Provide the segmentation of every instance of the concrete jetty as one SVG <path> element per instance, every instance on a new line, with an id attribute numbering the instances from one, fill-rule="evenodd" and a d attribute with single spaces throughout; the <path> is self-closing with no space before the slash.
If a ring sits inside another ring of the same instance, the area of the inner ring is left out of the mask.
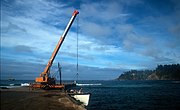
<path id="1" fill-rule="evenodd" d="M 1 99 L 1 110 L 86 110 L 83 106 L 73 102 L 72 99 L 69 98 L 65 92 L 58 90 L 42 90 L 40 89 L 36 90 L 32 90 L 28 88 L 30 87 L 20 87 L 16 88 L 12 88 L 8 89 L 2 88 L 0 89 Z"/>

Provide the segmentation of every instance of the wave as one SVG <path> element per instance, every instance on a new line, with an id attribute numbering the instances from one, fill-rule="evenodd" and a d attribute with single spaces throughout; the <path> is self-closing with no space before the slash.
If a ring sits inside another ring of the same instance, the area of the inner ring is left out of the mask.
<path id="1" fill-rule="evenodd" d="M 14 86 L 16 84 L 9 84 L 10 86 Z"/>
<path id="2" fill-rule="evenodd" d="M 16 88 L 23 87 L 27 87 L 31 85 L 28 83 L 20 83 L 22 84 L 16 83 L 12 83 L 10 84 L 4 84 L 0 85 L 0 88 L 5 89 Z"/>
<path id="3" fill-rule="evenodd" d="M 77 83 L 76 85 L 79 86 L 101 86 L 102 84 L 101 83 L 89 84 L 81 84 Z"/>
<path id="4" fill-rule="evenodd" d="M 176 84 L 180 84 L 180 81 L 172 81 L 172 83 Z"/>
<path id="5" fill-rule="evenodd" d="M 0 88 L 4 89 L 17 88 L 22 87 L 20 86 L 0 86 Z"/>
<path id="6" fill-rule="evenodd" d="M 27 87 L 31 85 L 28 83 L 21 83 L 21 86 L 26 86 Z"/>

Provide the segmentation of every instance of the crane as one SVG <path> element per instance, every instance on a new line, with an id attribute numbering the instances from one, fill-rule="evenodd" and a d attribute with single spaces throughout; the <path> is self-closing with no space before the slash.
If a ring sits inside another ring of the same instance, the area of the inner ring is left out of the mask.
<path id="1" fill-rule="evenodd" d="M 30 85 L 34 88 L 42 88 L 47 89 L 60 88 L 64 88 L 64 85 L 62 84 L 56 84 L 55 79 L 56 78 L 50 77 L 50 67 L 51 67 L 56 56 L 66 36 L 71 26 L 77 15 L 78 13 L 79 15 L 79 13 L 76 9 L 73 13 L 71 18 L 64 31 L 58 42 L 58 43 L 55 48 L 46 66 L 44 70 L 40 75 L 40 76 L 35 79 L 36 84 L 34 84 Z"/>

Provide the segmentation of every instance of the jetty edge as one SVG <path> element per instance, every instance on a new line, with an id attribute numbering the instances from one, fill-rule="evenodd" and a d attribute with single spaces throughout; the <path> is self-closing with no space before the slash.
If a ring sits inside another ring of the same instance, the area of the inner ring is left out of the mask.
<path id="1" fill-rule="evenodd" d="M 0 88 L 1 102 L 1 110 L 34 110 L 32 109 L 37 110 L 86 110 L 86 109 L 83 105 L 78 103 L 73 99 L 66 94 L 66 92 L 58 90 L 53 90 L 49 91 L 40 89 L 32 90 L 28 87 L 20 87 L 16 88 L 7 88 L 9 89 Z"/>

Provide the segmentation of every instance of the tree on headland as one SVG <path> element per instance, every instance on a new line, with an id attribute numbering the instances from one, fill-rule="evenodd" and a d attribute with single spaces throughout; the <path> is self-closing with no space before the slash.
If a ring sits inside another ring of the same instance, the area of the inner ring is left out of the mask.
<path id="1" fill-rule="evenodd" d="M 118 79 L 124 80 L 122 79 L 127 80 L 146 80 L 148 76 L 152 73 L 153 73 L 153 70 L 129 70 L 131 71 L 124 72 L 124 73 L 120 75 Z"/>
<path id="2" fill-rule="evenodd" d="M 125 72 L 119 76 L 118 80 L 180 80 L 180 64 L 174 64 L 170 65 L 158 65 L 156 69 L 154 70 L 132 70 Z"/>
<path id="3" fill-rule="evenodd" d="M 172 79 L 176 80 L 177 78 L 177 80 L 180 79 L 180 64 L 173 64 L 171 65 L 158 65 L 156 69 L 156 75 L 161 79 Z"/>

